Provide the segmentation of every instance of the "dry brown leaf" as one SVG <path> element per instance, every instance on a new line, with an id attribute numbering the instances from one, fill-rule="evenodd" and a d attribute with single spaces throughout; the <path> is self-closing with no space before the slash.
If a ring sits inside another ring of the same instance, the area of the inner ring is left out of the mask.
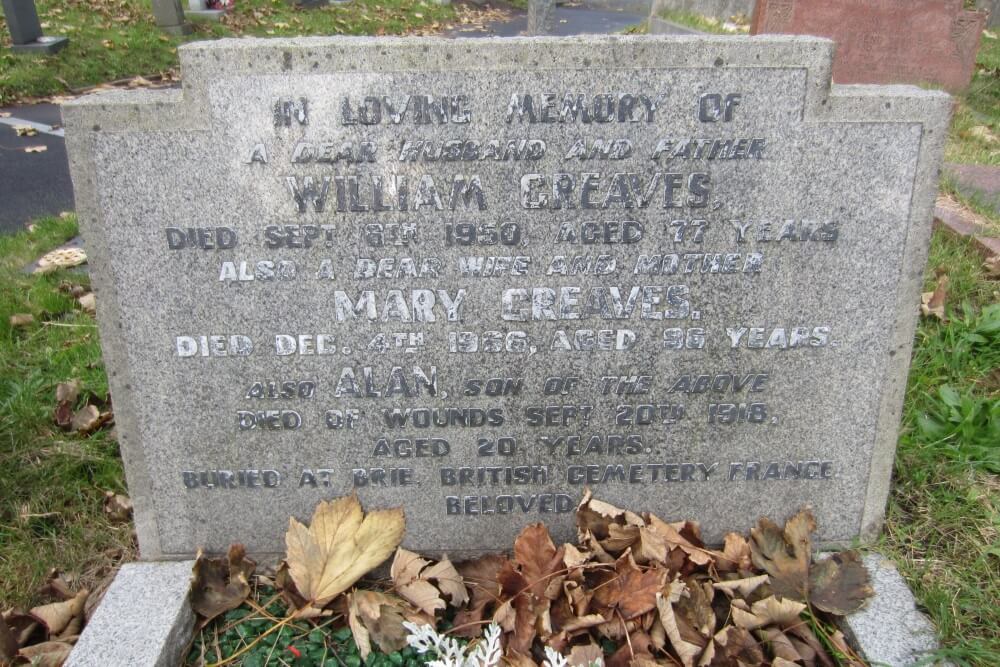
<path id="1" fill-rule="evenodd" d="M 72 430 L 85 434 L 94 430 L 99 424 L 101 417 L 100 410 L 92 404 L 88 404 L 75 413 L 70 424 Z"/>
<path id="2" fill-rule="evenodd" d="M 357 497 L 352 495 L 321 502 L 315 510 L 309 528 L 290 517 L 286 540 L 289 572 L 300 594 L 316 608 L 321 608 L 389 557 L 401 541 L 405 527 L 403 509 L 394 509 L 371 512 L 365 518 Z"/>
<path id="3" fill-rule="evenodd" d="M 249 579 L 256 567 L 256 563 L 245 556 L 245 548 L 240 544 L 234 544 L 229 548 L 227 558 L 208 558 L 199 551 L 193 570 L 193 579 L 190 599 L 193 610 L 203 618 L 198 627 L 203 627 L 216 616 L 240 606 L 250 593 Z"/>
<path id="4" fill-rule="evenodd" d="M 568 664 L 572 667 L 589 667 L 599 661 L 603 661 L 604 655 L 603 651 L 600 646 L 592 642 L 587 644 L 574 646 L 571 649 L 568 656 Z"/>
<path id="5" fill-rule="evenodd" d="M 806 602 L 808 598 L 808 578 L 811 555 L 810 550 L 810 533 L 814 531 L 816 526 L 811 510 L 807 509 L 802 510 L 787 521 L 783 530 L 766 518 L 761 518 L 751 532 L 751 550 L 753 563 L 770 576 L 770 586 L 775 593 L 783 597 Z"/>
<path id="6" fill-rule="evenodd" d="M 93 292 L 88 292 L 77 299 L 83 311 L 92 314 L 96 312 L 96 298 Z"/>
<path id="7" fill-rule="evenodd" d="M 720 572 L 745 572 L 751 570 L 752 564 L 750 546 L 746 537 L 737 533 L 730 532 L 725 535 L 723 551 L 715 553 L 716 569 Z"/>
<path id="8" fill-rule="evenodd" d="M 734 624 L 739 627 L 752 630 L 768 625 L 774 624 L 785 628 L 800 622 L 799 616 L 806 608 L 806 604 L 788 599 L 780 599 L 773 595 L 753 603 L 750 611 L 745 611 L 734 605 L 731 610 Z"/>
<path id="9" fill-rule="evenodd" d="M 396 592 L 402 597 L 432 617 L 437 610 L 447 608 L 442 594 L 448 595 L 453 605 L 459 607 L 468 601 L 468 595 L 461 577 L 451 562 L 446 558 L 433 565 L 415 553 L 402 548 L 398 548 L 390 570 Z M 431 581 L 438 583 L 436 587 Z"/>
<path id="10" fill-rule="evenodd" d="M 852 550 L 834 554 L 826 559 L 814 563 L 810 571 L 810 581 L 809 602 L 816 607 L 830 613 L 843 616 L 858 610 L 874 593 L 869 581 L 868 573 L 857 551 Z"/>
<path id="11" fill-rule="evenodd" d="M 1000 255 L 993 255 L 985 260 L 982 266 L 986 278 L 992 280 L 1000 279 Z"/>
<path id="12" fill-rule="evenodd" d="M 47 151 L 47 146 L 43 145 L 34 145 L 28 146 L 23 148 L 23 152 L 28 153 L 39 153 Z"/>
<path id="13" fill-rule="evenodd" d="M 637 567 L 630 554 L 627 553 L 616 562 L 615 571 L 603 573 L 593 599 L 594 604 L 610 619 L 617 619 L 617 613 L 625 620 L 629 620 L 656 608 L 656 596 L 661 590 L 667 578 L 667 572 L 661 568 L 654 567 L 643 570 Z"/>
<path id="14" fill-rule="evenodd" d="M 120 523 L 128 521 L 131 516 L 133 509 L 132 501 L 128 496 L 121 494 L 117 494 L 111 491 L 106 491 L 103 506 L 104 513 L 111 522 Z"/>
<path id="15" fill-rule="evenodd" d="M 628 525 L 640 527 L 646 525 L 641 517 L 633 512 L 616 507 L 608 503 L 593 498 L 591 491 L 587 488 L 580 503 L 576 509 L 576 520 L 581 543 L 584 543 L 583 538 L 587 533 L 591 533 L 600 541 L 608 538 L 610 524 L 616 524 L 622 526 Z"/>
<path id="16" fill-rule="evenodd" d="M 942 321 L 946 321 L 945 308 L 948 288 L 950 280 L 947 274 L 942 274 L 939 277 L 934 291 L 921 294 L 921 312 L 924 317 L 936 317 Z"/>
<path id="17" fill-rule="evenodd" d="M 561 583 L 565 576 L 565 569 L 563 561 L 564 552 L 562 548 L 556 548 L 544 523 L 535 523 L 524 528 L 516 539 L 514 546 L 514 561 L 518 564 L 520 572 L 525 579 L 533 596 L 538 600 L 545 598 L 555 599 L 561 589 Z"/>
<path id="18" fill-rule="evenodd" d="M 13 127 L 16 133 L 16 136 L 25 136 L 29 137 L 37 135 L 37 131 L 34 127 L 27 125 L 15 125 Z"/>
<path id="19" fill-rule="evenodd" d="M 59 248 L 42 256 L 38 261 L 34 273 L 46 273 L 54 271 L 60 268 L 68 268 L 80 265 L 87 261 L 86 253 L 80 248 Z"/>
<path id="20" fill-rule="evenodd" d="M 29 662 L 34 667 L 60 667 L 68 658 L 73 646 L 72 644 L 64 641 L 49 641 L 21 648 L 18 655 Z"/>
<path id="21" fill-rule="evenodd" d="M 507 561 L 506 557 L 498 555 L 488 555 L 477 559 L 459 563 L 456 568 L 471 593 L 471 597 L 465 608 L 459 611 L 454 620 L 454 634 L 471 637 L 478 637 L 481 633 L 481 622 L 495 606 L 500 603 L 500 586 L 496 577 Z"/>
<path id="22" fill-rule="evenodd" d="M 32 314 L 20 313 L 11 315 L 9 319 L 9 323 L 12 328 L 16 328 L 28 326 L 34 322 L 34 317 Z"/>
<path id="23" fill-rule="evenodd" d="M 658 610 L 660 623 L 665 632 L 670 644 L 685 667 L 693 667 L 694 661 L 702 652 L 702 647 L 684 640 L 681 636 L 673 606 L 687 591 L 686 585 L 678 580 L 671 583 L 669 597 L 665 598 L 660 592 L 656 594 L 656 606 Z"/>
<path id="24" fill-rule="evenodd" d="M 16 655 L 19 649 L 19 645 L 14 633 L 9 627 L 4 617 L 0 613 L 0 664 L 12 661 Z"/>
<path id="25" fill-rule="evenodd" d="M 57 385 L 56 392 L 56 399 L 58 403 L 74 403 L 79 395 L 80 382 L 77 378 Z"/>
<path id="26" fill-rule="evenodd" d="M 402 625 L 404 621 L 410 621 L 419 625 L 433 624 L 433 616 L 420 614 L 406 607 L 405 602 L 399 598 L 376 591 L 364 590 L 356 590 L 348 595 L 348 622 L 362 658 L 366 659 L 371 652 L 373 642 L 383 653 L 392 653 L 405 647 L 408 632 Z"/>
<path id="27" fill-rule="evenodd" d="M 713 583 L 715 590 L 721 590 L 731 597 L 737 592 L 744 598 L 748 597 L 751 593 L 762 585 L 768 582 L 768 575 L 765 574 L 756 576 Z"/>
<path id="28" fill-rule="evenodd" d="M 82 589 L 71 599 L 39 606 L 31 609 L 30 615 L 41 623 L 46 628 L 46 638 L 55 639 L 63 636 L 78 635 L 82 630 L 84 619 L 84 609 L 89 592 L 87 589 Z"/>

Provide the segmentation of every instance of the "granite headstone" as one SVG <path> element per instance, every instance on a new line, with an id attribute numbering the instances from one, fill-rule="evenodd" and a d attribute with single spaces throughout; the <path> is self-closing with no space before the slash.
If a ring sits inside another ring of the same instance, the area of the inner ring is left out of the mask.
<path id="1" fill-rule="evenodd" d="M 231 39 L 181 46 L 183 90 L 106 91 L 64 106 L 73 179 L 97 297 L 98 321 L 143 558 L 171 558 L 244 542 L 254 554 L 280 555 L 289 515 L 307 519 L 318 500 L 356 492 L 368 508 L 404 506 L 409 548 L 456 557 L 507 548 L 525 524 L 545 520 L 559 541 L 573 535 L 573 508 L 588 485 L 602 499 L 668 517 L 700 520 L 710 543 L 766 514 L 780 521 L 806 503 L 815 507 L 822 542 L 842 542 L 877 531 L 883 515 L 917 313 L 939 162 L 951 105 L 947 94 L 910 87 L 830 86 L 832 41 L 781 35 L 767 38 L 679 37 L 517 38 L 497 41 L 365 38 Z"/>
<path id="2" fill-rule="evenodd" d="M 963 0 L 758 0 L 751 25 L 751 34 L 801 34 L 827 37 L 837 42 L 832 79 L 838 83 L 862 83 L 881 84 L 900 83 L 937 85 L 953 92 L 960 92 L 968 86 L 974 71 L 981 35 L 988 12 L 963 9 Z"/>

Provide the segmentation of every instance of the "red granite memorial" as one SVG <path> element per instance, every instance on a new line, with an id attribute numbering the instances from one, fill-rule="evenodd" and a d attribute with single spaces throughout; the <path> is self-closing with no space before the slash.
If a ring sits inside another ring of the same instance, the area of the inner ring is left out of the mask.
<path id="1" fill-rule="evenodd" d="M 963 9 L 963 0 L 757 0 L 751 30 L 752 34 L 774 33 L 817 35 L 837 41 L 833 72 L 834 82 L 876 84 L 903 83 L 939 85 L 953 92 L 962 91 L 971 81 L 981 34 L 987 18 L 987 12 Z"/>

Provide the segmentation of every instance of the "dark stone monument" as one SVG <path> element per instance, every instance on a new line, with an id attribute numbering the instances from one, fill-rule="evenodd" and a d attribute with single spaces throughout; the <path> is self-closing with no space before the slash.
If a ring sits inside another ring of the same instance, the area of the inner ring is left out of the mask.
<path id="1" fill-rule="evenodd" d="M 987 12 L 964 10 L 962 0 L 758 0 L 750 33 L 804 34 L 827 37 L 837 42 L 833 78 L 836 83 L 883 84 L 895 83 L 934 84 L 954 92 L 963 90 L 971 80 L 982 30 L 987 18 Z"/>
<path id="2" fill-rule="evenodd" d="M 1 0 L 8 28 L 12 38 L 12 51 L 16 53 L 33 53 L 46 55 L 56 53 L 68 44 L 68 38 L 47 36 L 43 35 L 41 27 L 33 0 Z"/>

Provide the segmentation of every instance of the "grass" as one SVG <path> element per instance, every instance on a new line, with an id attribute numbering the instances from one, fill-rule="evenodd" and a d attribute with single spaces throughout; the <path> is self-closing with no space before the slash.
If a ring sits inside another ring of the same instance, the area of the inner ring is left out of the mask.
<path id="1" fill-rule="evenodd" d="M 1000 598 L 1000 484 L 995 473 L 1000 472 L 1000 307 L 996 293 L 1000 284 L 983 280 L 978 256 L 969 242 L 938 232 L 933 241 L 925 290 L 933 289 L 935 268 L 941 267 L 950 277 L 949 314 L 951 319 L 946 325 L 932 320 L 922 320 L 917 333 L 886 527 L 880 550 L 896 561 L 922 606 L 927 610 L 941 633 L 944 649 L 941 656 L 962 665 L 1000 665 L 1000 607 L 996 603 Z"/>
<path id="2" fill-rule="evenodd" d="M 674 23 L 707 33 L 715 34 L 732 35 L 742 34 L 742 31 L 730 29 L 724 26 L 723 22 L 713 17 L 682 10 L 665 9 L 658 12 L 658 17 Z"/>
<path id="3" fill-rule="evenodd" d="M 400 34 L 420 29 L 435 29 L 456 16 L 455 8 L 423 0 L 355 0 L 350 4 L 307 9 L 295 7 L 286 0 L 240 0 L 221 23 L 193 23 L 196 33 L 180 38 L 164 34 L 154 24 L 149 0 L 35 0 L 46 34 L 69 36 L 69 46 L 54 56 L 40 58 L 9 53 L 9 33 L 0 17 L 0 103 L 8 104 L 23 98 L 64 94 L 71 90 L 138 75 L 151 76 L 177 67 L 176 47 L 183 42 L 216 37 L 243 35 L 323 35 Z"/>
<path id="4" fill-rule="evenodd" d="M 0 435 L 0 567 L 0 607 L 28 605 L 51 567 L 75 573 L 88 588 L 97 583 L 109 562 L 129 557 L 133 550 L 130 526 L 112 525 L 102 516 L 103 491 L 126 492 L 118 447 L 108 431 L 100 431 L 89 437 L 79 437 L 58 431 L 53 422 L 56 384 L 71 379 L 80 378 L 83 392 L 91 391 L 103 397 L 108 391 L 94 319 L 80 310 L 74 299 L 58 290 L 64 280 L 86 285 L 86 277 L 62 272 L 40 276 L 22 274 L 21 267 L 76 234 L 74 218 L 41 220 L 33 231 L 0 238 Z M 32 313 L 36 322 L 24 328 L 10 328 L 11 314 Z"/>
<path id="5" fill-rule="evenodd" d="M 994 31 L 983 34 L 977 58 L 977 67 L 972 81 L 966 92 L 958 98 L 945 157 L 946 161 L 952 162 L 1000 166 L 1000 40 Z"/>

